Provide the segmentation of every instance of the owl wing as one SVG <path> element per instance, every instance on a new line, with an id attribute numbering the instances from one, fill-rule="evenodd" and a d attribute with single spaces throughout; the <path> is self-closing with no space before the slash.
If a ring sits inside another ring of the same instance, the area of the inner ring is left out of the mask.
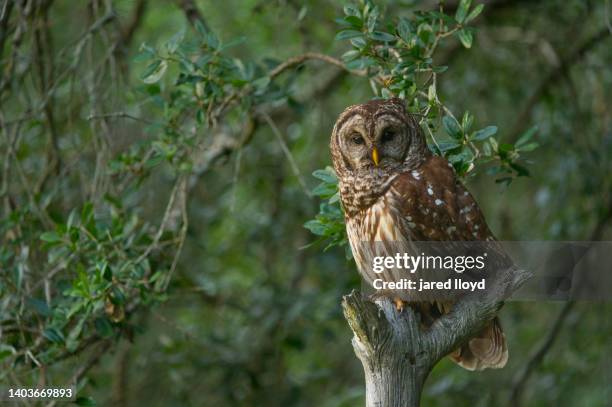
<path id="1" fill-rule="evenodd" d="M 400 174 L 394 181 L 390 190 L 390 196 L 396 209 L 398 209 L 403 221 L 412 240 L 421 241 L 476 241 L 495 240 L 480 209 L 472 196 L 457 178 L 453 168 L 444 158 L 437 156 L 430 156 L 418 169 Z"/>
<path id="2" fill-rule="evenodd" d="M 501 270 L 513 266 L 513 262 L 493 236 L 480 209 L 473 197 L 457 178 L 452 166 L 442 157 L 431 156 L 416 170 L 401 174 L 394 181 L 388 195 L 400 217 L 400 222 L 409 239 L 416 241 L 447 241 L 455 243 L 455 248 L 461 249 L 461 241 L 465 242 L 466 249 L 470 251 L 469 242 L 476 241 L 487 241 L 486 250 L 493 252 L 489 259 L 494 261 L 493 270 Z M 508 350 L 504 334 L 497 316 L 477 335 L 451 354 L 451 359 L 468 370 L 477 370 L 504 367 L 508 358 Z M 438 306 L 444 314 L 452 307 L 452 303 L 442 303 Z M 468 278 L 469 273 L 463 275 Z M 443 252 L 446 247 L 442 246 Z"/>
<path id="3" fill-rule="evenodd" d="M 424 242 L 429 241 L 450 242 L 440 246 L 440 254 L 453 250 L 455 255 L 475 254 L 480 255 L 483 251 L 487 252 L 487 271 L 504 270 L 515 266 L 512 260 L 490 230 L 482 213 L 474 198 L 457 178 L 453 168 L 444 158 L 437 156 L 430 156 L 418 169 L 400 174 L 394 181 L 389 191 L 388 196 L 402 230 L 402 235 L 408 240 Z M 482 274 L 478 273 L 473 278 L 482 278 Z M 469 270 L 463 276 L 471 277 Z M 436 250 L 435 246 L 429 246 L 430 250 Z M 475 242 L 487 242 L 481 244 Z"/>

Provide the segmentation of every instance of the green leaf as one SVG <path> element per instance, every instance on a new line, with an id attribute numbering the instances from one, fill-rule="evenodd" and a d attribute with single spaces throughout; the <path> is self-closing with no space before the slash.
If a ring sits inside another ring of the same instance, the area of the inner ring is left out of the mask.
<path id="1" fill-rule="evenodd" d="M 16 351 L 14 347 L 6 344 L 0 344 L 0 361 L 1 361 L 7 357 L 16 353 Z"/>
<path id="2" fill-rule="evenodd" d="M 522 152 L 529 152 L 535 150 L 538 146 L 539 148 L 539 143 L 535 142 L 531 142 L 533 143 L 529 143 L 520 147 L 516 147 L 517 149 L 518 150 Z"/>
<path id="3" fill-rule="evenodd" d="M 497 127 L 495 126 L 488 126 L 483 129 L 477 131 L 469 138 L 473 141 L 482 141 L 492 136 L 497 133 Z"/>
<path id="4" fill-rule="evenodd" d="M 370 33 L 369 37 L 372 39 L 377 41 L 390 42 L 396 41 L 397 38 L 393 35 L 385 32 L 379 31 L 375 31 L 371 33 Z"/>
<path id="5" fill-rule="evenodd" d="M 86 202 L 83 207 L 81 213 L 81 224 L 85 226 L 88 231 L 95 236 L 96 236 L 98 232 L 96 226 L 94 219 L 94 213 L 93 204 L 90 202 Z"/>
<path id="6" fill-rule="evenodd" d="M 45 232 L 41 234 L 40 239 L 46 242 L 52 243 L 56 243 L 62 241 L 62 238 L 57 232 L 54 231 L 50 232 Z"/>
<path id="7" fill-rule="evenodd" d="M 465 48 L 471 48 L 473 40 L 473 36 L 472 32 L 466 29 L 461 29 L 463 30 L 459 30 L 457 34 L 462 44 Z"/>
<path id="8" fill-rule="evenodd" d="M 194 26 L 197 32 L 201 37 L 202 39 L 206 39 L 208 34 L 206 29 L 202 22 L 198 20 L 196 20 L 194 24 Z"/>
<path id="9" fill-rule="evenodd" d="M 94 324 L 96 331 L 101 337 L 106 338 L 107 338 L 113 335 L 113 328 L 109 320 L 105 317 L 100 317 L 95 319 Z"/>
<path id="10" fill-rule="evenodd" d="M 462 23 L 465 21 L 469 8 L 471 4 L 471 0 L 461 0 L 456 12 L 455 17 L 457 21 L 457 22 Z"/>
<path id="11" fill-rule="evenodd" d="M 308 11 L 308 7 L 303 5 L 298 14 L 297 19 L 299 21 L 303 20 L 306 15 Z"/>
<path id="12" fill-rule="evenodd" d="M 343 8 L 344 13 L 349 16 L 351 15 L 356 16 L 360 16 L 360 12 L 359 11 L 355 6 L 351 5 L 348 5 Z"/>
<path id="13" fill-rule="evenodd" d="M 464 24 L 466 24 L 475 19 L 482 11 L 484 7 L 484 4 L 479 4 L 473 9 L 465 19 Z"/>
<path id="14" fill-rule="evenodd" d="M 337 184 L 338 180 L 336 175 L 334 171 L 329 167 L 325 168 L 327 169 L 323 169 L 315 170 L 312 174 L 314 177 L 327 183 L 333 184 Z"/>
<path id="15" fill-rule="evenodd" d="M 107 262 L 106 261 L 102 261 L 97 264 L 96 267 L 100 273 L 101 277 L 107 281 L 112 281 L 112 271 Z"/>
<path id="16" fill-rule="evenodd" d="M 459 139 L 462 137 L 462 132 L 460 127 L 456 120 L 453 117 L 449 116 L 444 116 L 443 120 L 443 125 L 448 135 L 454 138 Z"/>
<path id="17" fill-rule="evenodd" d="M 43 336 L 53 343 L 57 343 L 60 344 L 64 342 L 64 337 L 62 333 L 58 329 L 51 327 L 47 328 L 43 331 Z"/>
<path id="18" fill-rule="evenodd" d="M 69 230 L 75 225 L 75 221 L 77 217 L 77 212 L 76 208 L 73 208 L 70 213 L 70 214 L 66 223 L 66 227 L 68 231 Z"/>
<path id="19" fill-rule="evenodd" d="M 323 198 L 331 197 L 332 196 L 336 193 L 337 189 L 336 185 L 332 184 L 321 183 L 316 187 L 312 190 L 312 194 L 316 196 L 319 196 Z"/>
<path id="20" fill-rule="evenodd" d="M 360 18 L 356 16 L 352 16 L 352 15 L 344 18 L 344 22 L 345 21 L 352 26 L 358 29 L 361 29 L 363 25 L 363 20 Z"/>
<path id="21" fill-rule="evenodd" d="M 206 37 L 206 42 L 210 48 L 211 48 L 215 50 L 219 47 L 220 43 L 219 39 L 218 38 L 213 32 L 209 32 Z"/>
<path id="22" fill-rule="evenodd" d="M 75 302 L 70 308 L 66 314 L 66 317 L 67 319 L 71 319 L 74 315 L 82 309 L 84 305 L 84 302 Z"/>
<path id="23" fill-rule="evenodd" d="M 537 131 L 538 127 L 537 126 L 533 126 L 522 134 L 519 138 L 515 144 L 517 148 L 518 148 L 526 144 L 527 144 L 527 142 L 531 140 Z"/>
<path id="24" fill-rule="evenodd" d="M 376 26 L 377 21 L 379 13 L 378 14 L 378 9 L 375 7 L 370 13 L 368 16 L 367 21 L 367 28 L 368 32 L 373 32 Z"/>
<path id="25" fill-rule="evenodd" d="M 462 126 L 464 133 L 470 132 L 469 131 L 473 122 L 473 116 L 467 111 L 465 111 L 462 120 Z"/>
<path id="26" fill-rule="evenodd" d="M 461 144 L 455 141 L 450 141 L 448 142 L 444 142 L 438 143 L 438 146 L 441 153 L 445 153 L 445 152 L 453 150 L 461 146 Z"/>
<path id="27" fill-rule="evenodd" d="M 360 52 L 357 50 L 350 50 L 348 51 L 342 55 L 342 59 L 345 61 L 350 61 L 360 56 Z"/>
<path id="28" fill-rule="evenodd" d="M 152 168 L 158 165 L 163 162 L 165 158 L 163 155 L 159 154 L 153 154 L 151 158 L 144 162 L 144 167 L 148 169 Z M 201 113 L 201 110 L 198 110 L 198 113 Z"/>
<path id="29" fill-rule="evenodd" d="M 69 333 L 66 342 L 68 346 L 72 352 L 78 345 L 78 339 L 82 332 L 84 326 L 87 321 L 87 314 L 85 314 L 78 322 L 74 327 Z"/>
<path id="30" fill-rule="evenodd" d="M 335 36 L 335 40 L 342 40 L 354 38 L 363 36 L 363 34 L 361 31 L 353 30 L 345 30 L 338 32 L 339 33 Z"/>
<path id="31" fill-rule="evenodd" d="M 436 73 L 441 73 L 445 72 L 448 68 L 448 66 L 440 65 L 442 66 L 436 66 L 432 68 L 433 72 Z"/>
<path id="32" fill-rule="evenodd" d="M 433 104 L 436 98 L 436 86 L 433 84 L 431 84 L 428 89 L 428 101 Z"/>
<path id="33" fill-rule="evenodd" d="M 492 150 L 491 146 L 489 142 L 485 142 L 482 147 L 483 147 L 483 152 L 484 156 L 488 156 L 487 157 L 492 155 Z"/>
<path id="34" fill-rule="evenodd" d="M 364 49 L 367 44 L 367 42 L 364 37 L 355 37 L 357 38 L 352 38 L 350 41 L 351 45 L 360 50 L 361 51 Z"/>
<path id="35" fill-rule="evenodd" d="M 376 61 L 372 58 L 368 57 L 362 57 L 364 58 L 359 58 L 352 61 L 346 64 L 346 68 L 350 70 L 362 69 L 367 67 L 370 66 L 376 65 Z"/>
<path id="36" fill-rule="evenodd" d="M 350 27 L 352 26 L 349 22 L 344 19 L 346 18 L 337 18 L 333 20 L 335 21 L 335 22 L 343 27 Z"/>
<path id="37" fill-rule="evenodd" d="M 113 286 L 111 292 L 112 292 L 111 301 L 115 304 L 119 305 L 124 304 L 126 299 L 124 294 L 121 288 L 117 286 Z"/>
<path id="38" fill-rule="evenodd" d="M 509 154 L 514 148 L 515 147 L 511 144 L 507 143 L 500 143 L 497 149 L 498 156 L 499 155 L 502 160 L 507 159 L 507 158 Z"/>
<path id="39" fill-rule="evenodd" d="M 91 397 L 79 396 L 75 401 L 74 403 L 80 406 L 91 407 L 95 407 L 97 404 L 93 398 Z"/>
<path id="40" fill-rule="evenodd" d="M 509 164 L 511 168 L 515 170 L 516 171 L 518 176 L 529 176 L 530 174 L 529 170 L 525 167 L 519 164 L 513 162 Z"/>
<path id="41" fill-rule="evenodd" d="M 386 99 L 389 99 L 394 97 L 394 94 L 387 88 L 382 88 L 381 91 L 381 96 Z"/>
<path id="42" fill-rule="evenodd" d="M 170 54 L 175 53 L 178 48 L 178 47 L 183 40 L 185 32 L 184 30 L 181 30 L 175 34 L 166 44 L 167 49 Z"/>
<path id="43" fill-rule="evenodd" d="M 346 69 L 351 70 L 358 70 L 363 68 L 364 66 L 364 60 L 363 58 L 359 58 L 357 59 L 356 59 L 347 63 L 346 64 Z"/>
<path id="44" fill-rule="evenodd" d="M 410 22 L 406 19 L 402 17 L 399 22 L 398 27 L 398 33 L 401 38 L 406 42 L 409 42 L 411 38 L 411 27 Z"/>
<path id="45" fill-rule="evenodd" d="M 499 146 L 495 138 L 490 138 L 488 141 L 489 144 L 490 142 L 491 148 L 495 151 L 497 151 Z"/>
<path id="46" fill-rule="evenodd" d="M 47 317 L 51 315 L 52 313 L 51 309 L 50 309 L 45 301 L 31 297 L 30 297 L 26 299 L 26 304 L 37 313 L 43 317 Z"/>
<path id="47" fill-rule="evenodd" d="M 158 82 L 163 76 L 166 71 L 168 66 L 167 61 L 163 60 L 158 60 L 149 65 L 145 70 L 141 77 L 144 83 L 150 84 Z"/>
<path id="48" fill-rule="evenodd" d="M 335 203 L 340 201 L 340 195 L 339 191 L 335 191 L 337 192 L 329 199 L 328 203 L 331 204 L 335 204 Z"/>
<path id="49" fill-rule="evenodd" d="M 266 90 L 267 86 L 270 84 L 271 80 L 270 76 L 265 76 L 260 78 L 253 81 L 252 84 L 257 90 L 260 93 Z"/>
<path id="50" fill-rule="evenodd" d="M 325 236 L 327 228 L 320 221 L 316 220 L 310 220 L 310 221 L 305 222 L 304 227 L 311 231 L 314 234 L 320 236 Z"/>
<path id="51" fill-rule="evenodd" d="M 134 62 L 143 62 L 149 60 L 155 56 L 155 50 L 151 47 L 147 45 L 145 44 L 147 43 L 142 43 L 139 49 L 139 52 L 133 59 Z"/>

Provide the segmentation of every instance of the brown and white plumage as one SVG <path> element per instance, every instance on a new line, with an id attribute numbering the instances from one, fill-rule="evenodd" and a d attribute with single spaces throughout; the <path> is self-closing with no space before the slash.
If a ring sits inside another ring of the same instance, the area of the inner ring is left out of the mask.
<path id="1" fill-rule="evenodd" d="M 335 170 L 338 176 L 341 199 L 345 214 L 347 232 L 354 257 L 360 274 L 370 284 L 378 277 L 372 270 L 372 258 L 376 255 L 392 256 L 399 251 L 409 252 L 410 242 L 439 241 L 488 241 L 495 245 L 495 239 L 474 199 L 457 178 L 453 168 L 446 160 L 431 153 L 418 124 L 406 111 L 402 100 L 377 100 L 347 108 L 339 117 L 332 133 L 330 147 Z M 504 367 L 508 354 L 505 338 L 497 317 L 478 335 L 452 354 L 452 359 L 468 370 L 478 370 L 490 367 Z M 411 297 L 400 299 L 417 305 L 426 321 L 450 310 L 452 301 L 436 304 L 437 314 L 428 311 L 437 298 L 411 292 Z M 498 247 L 501 259 L 507 259 L 502 249 Z M 392 273 L 385 278 L 398 280 Z"/>

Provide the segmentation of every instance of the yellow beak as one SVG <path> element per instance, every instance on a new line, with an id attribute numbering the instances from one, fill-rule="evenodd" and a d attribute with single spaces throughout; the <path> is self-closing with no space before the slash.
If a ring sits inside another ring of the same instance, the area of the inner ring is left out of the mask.
<path id="1" fill-rule="evenodd" d="M 378 151 L 376 147 L 374 147 L 372 151 L 372 158 L 375 165 L 378 166 L 379 164 L 379 155 Z"/>

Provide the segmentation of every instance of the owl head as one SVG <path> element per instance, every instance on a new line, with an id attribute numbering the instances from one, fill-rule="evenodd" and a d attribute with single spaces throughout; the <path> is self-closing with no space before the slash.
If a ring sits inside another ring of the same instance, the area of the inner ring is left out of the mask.
<path id="1" fill-rule="evenodd" d="M 406 110 L 403 100 L 395 98 L 384 100 L 373 100 L 363 104 L 350 106 L 342 112 L 335 124 L 331 137 L 330 147 L 335 171 L 341 180 L 347 177 L 353 178 L 389 176 L 399 171 L 416 167 L 424 159 L 430 154 L 424 137 L 417 122 Z"/>

